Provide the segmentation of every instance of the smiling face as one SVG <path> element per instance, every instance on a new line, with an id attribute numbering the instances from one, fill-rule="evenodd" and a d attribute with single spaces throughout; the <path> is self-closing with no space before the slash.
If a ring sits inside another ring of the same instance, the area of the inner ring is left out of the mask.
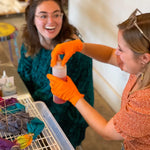
<path id="1" fill-rule="evenodd" d="M 51 40 L 56 37 L 59 33 L 61 29 L 62 25 L 62 20 L 63 20 L 62 18 L 63 16 L 60 9 L 59 5 L 54 1 L 50 0 L 51 1 L 45 1 L 38 5 L 35 12 L 35 17 L 34 22 L 36 27 L 38 31 L 42 36 L 44 38 L 47 40 Z"/>
<path id="2" fill-rule="evenodd" d="M 118 48 L 116 50 L 116 56 L 117 54 L 120 58 L 122 62 L 121 69 L 129 73 L 133 74 L 137 74 L 141 72 L 142 72 L 143 66 L 141 62 L 143 61 L 140 59 L 142 55 L 141 56 L 137 56 L 137 58 L 134 53 L 129 47 L 123 38 L 122 33 L 120 30 L 118 33 Z"/>

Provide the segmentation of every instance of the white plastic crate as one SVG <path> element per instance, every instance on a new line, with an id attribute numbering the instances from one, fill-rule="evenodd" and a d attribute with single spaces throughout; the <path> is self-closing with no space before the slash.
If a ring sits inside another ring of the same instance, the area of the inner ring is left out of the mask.
<path id="1" fill-rule="evenodd" d="M 43 121 L 45 125 L 45 126 L 41 134 L 37 137 L 35 141 L 31 142 L 33 143 L 25 150 L 75 150 L 60 127 L 51 113 L 45 104 L 46 103 L 40 102 L 42 101 L 33 102 L 31 97 L 27 94 L 28 95 L 23 95 L 17 96 L 17 98 L 21 104 L 22 104 L 26 107 L 26 111 L 30 113 L 28 114 L 32 117 L 36 117 Z M 14 135 L 3 132 L 0 132 L 0 137 L 5 138 L 10 140 L 14 140 L 18 135 Z"/>
<path id="2" fill-rule="evenodd" d="M 51 131 L 53 135 L 58 143 L 59 146 L 60 144 L 60 148 L 64 150 L 74 150 L 74 149 L 70 142 L 60 127 L 53 116 L 50 112 L 46 105 L 44 105 L 46 104 L 40 101 L 36 102 L 35 103 L 34 101 L 35 105 L 39 111 L 47 125 L 48 125 L 48 127 Z"/>

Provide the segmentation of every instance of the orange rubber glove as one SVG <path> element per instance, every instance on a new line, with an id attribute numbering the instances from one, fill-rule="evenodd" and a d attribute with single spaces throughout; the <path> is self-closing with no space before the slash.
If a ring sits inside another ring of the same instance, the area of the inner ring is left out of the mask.
<path id="1" fill-rule="evenodd" d="M 50 74 L 47 74 L 47 77 L 50 81 L 51 90 L 53 94 L 62 99 L 66 101 L 69 101 L 70 102 L 75 106 L 77 102 L 80 98 L 85 97 L 83 96 L 85 95 L 81 94 L 80 93 L 75 85 L 69 76 L 67 76 L 67 81 L 63 81 L 63 80 L 54 76 Z"/>
<path id="2" fill-rule="evenodd" d="M 83 43 L 78 39 L 76 40 L 71 41 L 56 45 L 56 46 L 53 50 L 51 54 L 51 59 L 52 57 L 51 62 L 51 67 L 54 67 L 58 58 L 58 55 L 62 54 L 66 54 L 65 55 L 62 61 L 62 65 L 63 67 L 66 63 L 74 53 L 79 52 L 83 49 Z"/>

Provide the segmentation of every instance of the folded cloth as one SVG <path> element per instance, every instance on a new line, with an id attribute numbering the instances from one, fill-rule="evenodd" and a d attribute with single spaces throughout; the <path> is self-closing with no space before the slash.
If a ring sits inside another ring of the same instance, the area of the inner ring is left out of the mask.
<path id="1" fill-rule="evenodd" d="M 34 141 L 37 137 L 42 131 L 45 125 L 44 124 L 42 121 L 35 117 L 36 118 L 34 118 L 29 122 L 27 124 L 28 133 L 34 133 L 33 139 Z"/>
<path id="2" fill-rule="evenodd" d="M 33 139 L 34 141 L 39 134 L 40 134 L 44 127 L 44 123 L 42 121 L 35 117 L 35 118 L 29 116 L 29 113 L 26 113 L 25 110 L 25 106 L 19 103 L 17 99 L 13 98 L 8 99 L 4 100 L 4 99 L 0 97 L 0 106 L 2 106 L 0 110 L 0 131 L 11 133 L 15 135 L 19 134 L 23 134 L 30 133 L 34 134 Z"/>
<path id="3" fill-rule="evenodd" d="M 13 142 L 9 140 L 2 138 L 0 138 L 0 150 L 20 150 L 19 146 L 16 145 L 15 142 Z"/>
<path id="4" fill-rule="evenodd" d="M 0 98 L 0 106 L 4 107 L 12 105 L 19 102 L 18 101 L 17 99 L 12 97 L 13 98 L 3 99 L 1 96 Z"/>
<path id="5" fill-rule="evenodd" d="M 16 113 L 20 111 L 25 111 L 25 106 L 19 103 L 15 103 L 14 105 L 8 106 L 1 109 L 1 111 L 5 114 Z"/>
<path id="6" fill-rule="evenodd" d="M 20 134 L 26 134 L 28 130 L 27 129 L 27 123 L 30 122 L 31 119 L 32 121 L 33 117 L 30 117 L 28 113 L 20 111 L 21 112 L 19 112 L 15 114 L 8 114 L 7 116 L 3 114 L 0 114 L 0 131 L 4 131 L 7 132 L 15 134 L 13 135 Z"/>

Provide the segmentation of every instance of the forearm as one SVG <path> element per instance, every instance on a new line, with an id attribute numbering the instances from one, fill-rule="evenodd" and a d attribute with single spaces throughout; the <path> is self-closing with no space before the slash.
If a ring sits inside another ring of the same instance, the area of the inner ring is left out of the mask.
<path id="1" fill-rule="evenodd" d="M 113 119 L 112 119 L 108 122 L 91 106 L 82 98 L 76 103 L 76 106 L 75 106 L 87 122 L 95 131 L 105 139 L 110 140 L 121 140 L 123 139 L 121 135 L 118 133 L 116 131 L 113 124 Z"/>
<path id="2" fill-rule="evenodd" d="M 107 122 L 98 112 L 83 99 L 81 99 L 77 102 L 76 107 L 81 114 L 87 122 L 96 132 L 102 136 L 104 135 L 104 129 L 107 123 Z"/>
<path id="3" fill-rule="evenodd" d="M 110 47 L 98 44 L 84 43 L 83 44 L 83 48 L 81 52 L 82 53 L 90 57 L 102 62 L 111 64 L 115 65 L 117 64 L 115 58 L 115 49 Z"/>

